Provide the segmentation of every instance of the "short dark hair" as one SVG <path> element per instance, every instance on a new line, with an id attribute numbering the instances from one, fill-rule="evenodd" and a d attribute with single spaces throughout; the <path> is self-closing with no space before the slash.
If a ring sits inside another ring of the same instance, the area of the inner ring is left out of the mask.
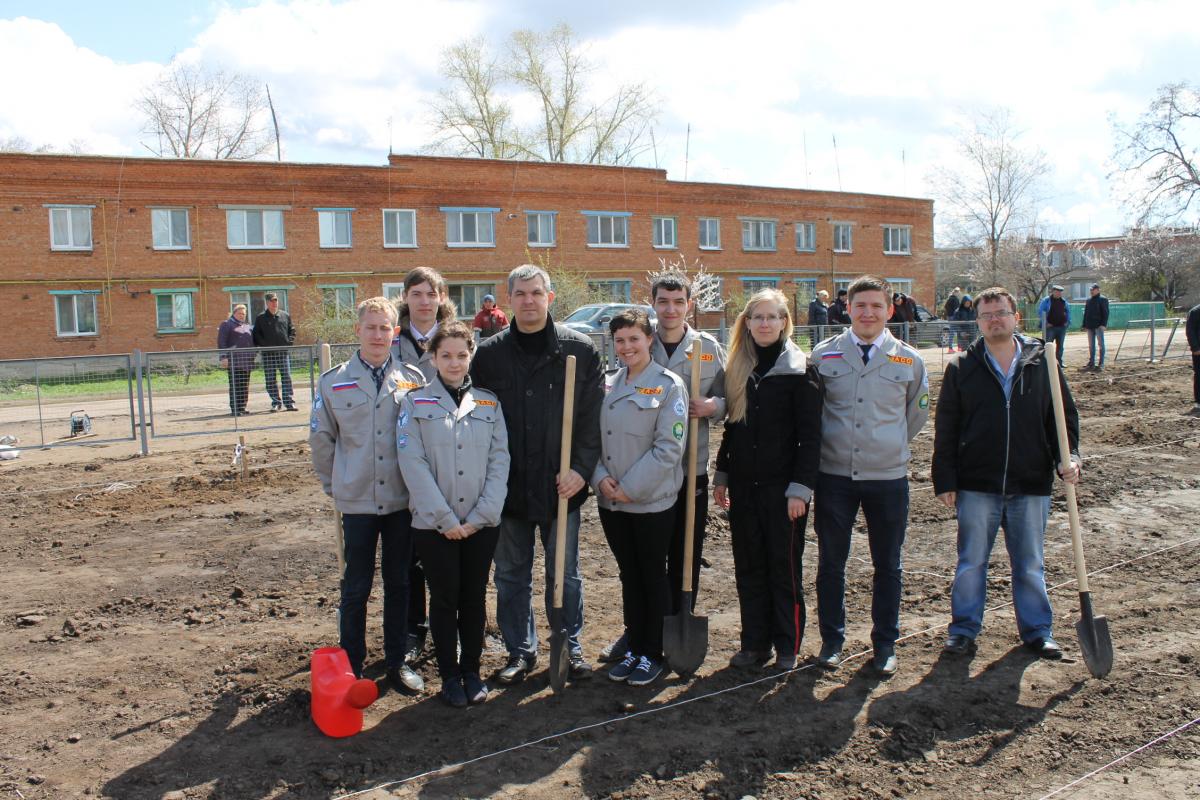
<path id="1" fill-rule="evenodd" d="M 474 330 L 464 322 L 458 319 L 439 325 L 437 330 L 431 338 L 428 351 L 434 354 L 442 342 L 450 338 L 459 338 L 465 341 L 469 352 L 473 353 L 475 349 Z"/>
<path id="2" fill-rule="evenodd" d="M 837 297 L 840 298 L 847 295 L 848 293 L 847 289 L 839 289 L 837 293 Z"/>
<path id="3" fill-rule="evenodd" d="M 1017 313 L 1017 303 L 1014 296 L 1006 289 L 1002 287 L 991 287 L 977 293 L 974 299 L 974 304 L 976 307 L 984 302 L 994 302 L 1007 300 L 1011 311 Z"/>
<path id="4" fill-rule="evenodd" d="M 651 284 L 651 296 L 652 302 L 656 299 L 659 288 L 671 291 L 677 291 L 681 290 L 685 291 L 687 299 L 691 299 L 692 284 L 685 274 L 677 272 L 666 272 L 658 275 Z"/>
<path id="5" fill-rule="evenodd" d="M 445 296 L 447 292 L 447 284 L 438 271 L 428 267 L 416 267 L 407 273 L 403 281 L 403 289 L 406 294 L 409 289 L 422 283 L 428 283 L 439 296 Z"/>
<path id="6" fill-rule="evenodd" d="M 892 288 L 889 282 L 883 278 L 878 276 L 868 274 L 861 276 L 853 281 L 847 289 L 849 302 L 852 302 L 856 294 L 867 291 L 877 291 L 882 292 L 890 305 L 892 298 Z"/>
<path id="7" fill-rule="evenodd" d="M 636 308 L 629 308 L 619 313 L 612 318 L 609 324 L 610 334 L 614 334 L 619 330 L 630 327 L 635 327 L 639 329 L 649 337 L 653 335 L 653 329 L 649 321 L 648 315 L 644 310 Z"/>
<path id="8" fill-rule="evenodd" d="M 266 302 L 278 300 L 278 295 L 274 292 L 266 292 L 264 296 L 264 301 Z"/>

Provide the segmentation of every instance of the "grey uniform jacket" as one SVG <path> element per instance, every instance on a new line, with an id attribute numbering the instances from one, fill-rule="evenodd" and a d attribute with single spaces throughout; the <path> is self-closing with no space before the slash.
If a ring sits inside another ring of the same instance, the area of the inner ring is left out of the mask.
<path id="1" fill-rule="evenodd" d="M 350 514 L 388 514 L 408 509 L 408 492 L 397 468 L 395 430 L 401 401 L 405 393 L 425 385 L 424 377 L 414 368 L 394 361 L 378 394 L 370 372 L 355 354 L 352 358 L 321 375 L 311 413 L 309 442 L 315 471 L 326 494 L 333 497 L 338 512 Z"/>
<path id="2" fill-rule="evenodd" d="M 591 481 L 600 508 L 631 513 L 652 513 L 670 508 L 676 501 L 683 476 L 688 399 L 683 383 L 678 376 L 652 361 L 633 381 L 627 384 L 625 367 L 606 377 L 600 420 L 602 452 Z M 607 499 L 599 489 L 599 484 L 606 476 L 615 479 L 633 503 L 615 503 Z"/>
<path id="3" fill-rule="evenodd" d="M 396 428 L 396 448 L 400 470 L 410 491 L 410 507 L 415 528 L 445 532 L 465 522 L 479 528 L 498 526 L 506 495 L 510 459 L 506 426 L 496 394 L 476 387 L 469 388 L 458 406 L 440 380 L 435 379 L 423 389 L 408 393 L 403 400 Z"/>
<path id="4" fill-rule="evenodd" d="M 392 341 L 391 352 L 393 359 L 416 368 L 423 375 L 425 382 L 434 382 L 437 372 L 436 368 L 433 363 L 433 353 L 420 350 L 407 333 L 403 333 Z"/>
<path id="5" fill-rule="evenodd" d="M 694 330 L 689 324 L 677 348 L 670 357 L 658 336 L 652 337 L 651 356 L 653 360 L 681 378 L 685 388 L 691 389 L 691 349 L 694 341 L 698 338 L 702 341 L 700 397 L 713 398 L 716 402 L 716 412 L 708 418 L 698 418 L 697 475 L 706 475 L 708 466 L 710 426 L 724 418 L 726 411 L 724 380 L 724 369 L 727 358 L 726 351 L 712 335 Z"/>
<path id="6" fill-rule="evenodd" d="M 869 362 L 864 366 L 860 350 L 847 331 L 818 343 L 811 354 L 822 380 L 824 396 L 820 471 L 857 480 L 886 480 L 906 477 L 911 454 L 909 443 L 927 422 L 929 410 L 929 388 L 925 365 L 917 351 L 894 337 L 885 329 Z"/>

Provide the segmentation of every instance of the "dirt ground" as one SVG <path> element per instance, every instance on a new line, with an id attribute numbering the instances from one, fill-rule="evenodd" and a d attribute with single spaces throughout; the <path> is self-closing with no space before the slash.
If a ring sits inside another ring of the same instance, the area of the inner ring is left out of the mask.
<path id="1" fill-rule="evenodd" d="M 865 536 L 856 536 L 848 578 L 849 662 L 833 674 L 805 667 L 785 676 L 727 668 L 739 634 L 727 523 L 712 514 L 698 612 L 709 616 L 709 659 L 691 681 L 674 676 L 638 690 L 597 677 L 554 696 L 547 687 L 543 657 L 531 679 L 463 712 L 447 709 L 433 695 L 439 682 L 429 659 L 420 665 L 430 689 L 419 699 L 387 693 L 368 711 L 365 732 L 343 741 L 324 738 L 308 718 L 308 659 L 313 648 L 335 643 L 336 584 L 331 512 L 307 465 L 307 447 L 289 431 L 253 439 L 254 468 L 246 482 L 237 481 L 228 441 L 138 458 L 110 448 L 53 452 L 0 468 L 0 544 L 5 566 L 0 598 L 0 797 L 325 798 L 363 790 L 362 797 L 833 798 L 1041 797 L 1200 715 L 1200 421 L 1179 414 L 1190 405 L 1190 372 L 1179 362 L 1121 365 L 1099 377 L 1071 372 L 1084 421 L 1085 473 L 1080 495 L 1096 607 L 1108 616 L 1117 657 L 1109 678 L 1091 679 L 1078 653 L 1073 625 L 1078 609 L 1065 508 L 1056 498 L 1045 551 L 1064 662 L 1041 662 L 1019 648 L 1010 607 L 990 611 L 973 660 L 940 658 L 954 561 L 953 515 L 934 500 L 928 481 L 932 425 L 917 439 L 897 677 L 882 683 L 868 671 L 870 575 Z M 1199 725 L 1057 796 L 1081 798 L 1180 798 L 1200 796 Z M 587 653 L 592 657 L 620 631 L 617 571 L 589 503 L 582 534 Z M 809 624 L 802 655 L 815 655 L 815 542 L 810 528 L 804 562 Z M 992 607 L 1009 600 L 1007 559 L 998 545 L 989 584 Z M 379 605 L 373 601 L 368 626 L 373 676 L 382 672 Z M 484 670 L 499 668 L 504 654 L 491 630 Z"/>

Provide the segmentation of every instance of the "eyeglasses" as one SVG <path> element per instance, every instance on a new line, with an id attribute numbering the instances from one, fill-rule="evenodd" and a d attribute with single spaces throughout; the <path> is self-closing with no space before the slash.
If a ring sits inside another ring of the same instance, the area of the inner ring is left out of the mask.
<path id="1" fill-rule="evenodd" d="M 784 318 L 780 315 L 765 315 L 757 314 L 749 318 L 755 324 L 772 323 L 779 322 Z"/>
<path id="2" fill-rule="evenodd" d="M 982 321 L 1001 320 L 1014 315 L 1014 312 L 1010 311 L 997 311 L 995 312 L 985 312 L 977 314 L 977 319 Z"/>

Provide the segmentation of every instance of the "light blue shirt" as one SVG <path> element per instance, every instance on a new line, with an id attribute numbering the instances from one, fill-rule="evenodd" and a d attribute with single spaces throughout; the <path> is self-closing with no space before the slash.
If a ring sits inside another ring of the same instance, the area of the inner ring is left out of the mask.
<path id="1" fill-rule="evenodd" d="M 984 350 L 987 360 L 995 375 L 1001 382 L 1006 399 L 1010 399 L 1017 371 L 1022 349 L 1022 339 L 1014 334 L 1015 353 L 1006 373 L 1002 368 L 999 363 L 992 355 L 985 345 Z"/>

